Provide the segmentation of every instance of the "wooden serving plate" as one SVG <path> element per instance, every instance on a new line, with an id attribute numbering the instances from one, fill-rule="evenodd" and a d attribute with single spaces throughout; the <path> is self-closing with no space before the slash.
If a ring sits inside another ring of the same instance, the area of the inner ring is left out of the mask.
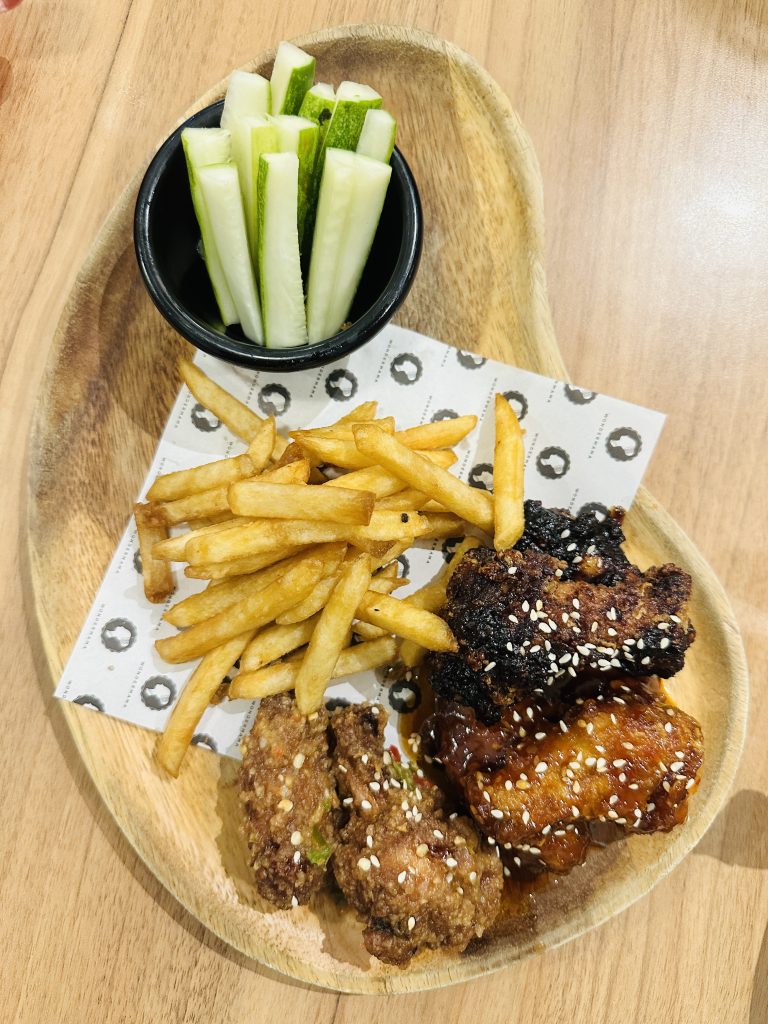
<path id="1" fill-rule="evenodd" d="M 458 956 L 436 955 L 420 957 L 404 972 L 368 959 L 353 915 L 328 896 L 311 909 L 279 913 L 259 899 L 251 886 L 237 829 L 239 815 L 233 762 L 193 748 L 178 782 L 162 777 L 152 761 L 153 734 L 70 704 L 59 705 L 95 784 L 129 841 L 164 885 L 205 925 L 244 954 L 300 980 L 351 992 L 401 992 L 433 988 L 483 975 L 526 955 L 554 947 L 601 923 L 645 894 L 695 846 L 723 804 L 735 773 L 745 729 L 748 690 L 745 659 L 733 613 L 717 579 L 685 534 L 647 492 L 641 491 L 626 521 L 632 555 L 642 566 L 674 560 L 694 576 L 692 616 L 699 633 L 684 670 L 670 688 L 675 699 L 702 723 L 707 748 L 703 778 L 686 825 L 669 835 L 636 837 L 595 852 L 585 866 L 538 894 L 536 915 L 521 914 L 499 935 Z M 504 94 L 469 56 L 442 40 L 407 28 L 363 26 L 322 32 L 296 41 L 317 56 L 319 79 L 368 81 L 382 93 L 400 121 L 400 142 L 420 187 L 425 217 L 424 257 L 412 291 L 398 318 L 401 324 L 545 375 L 568 379 L 552 329 L 542 262 L 542 204 L 540 175 L 531 143 Z M 37 407 L 30 449 L 29 545 L 31 574 L 41 638 L 54 682 L 77 636 L 147 468 L 178 387 L 174 361 L 187 347 L 156 312 L 140 283 L 132 246 L 132 215 L 138 181 L 126 189 L 102 229 L 72 291 L 54 338 Z M 248 69 L 270 73 L 272 50 L 255 59 Z M 224 95 L 222 82 L 192 106 L 194 111 Z"/>

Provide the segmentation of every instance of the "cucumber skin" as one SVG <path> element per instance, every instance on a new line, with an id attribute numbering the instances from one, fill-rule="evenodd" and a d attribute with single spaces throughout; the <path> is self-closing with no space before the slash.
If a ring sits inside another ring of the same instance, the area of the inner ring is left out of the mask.
<path id="1" fill-rule="evenodd" d="M 314 81 L 316 65 L 316 61 L 313 57 L 311 62 L 303 67 L 293 70 L 289 79 L 286 95 L 282 105 L 282 109 L 273 113 L 294 115 L 298 114 L 305 96 Z"/>
<path id="2" fill-rule="evenodd" d="M 325 149 L 325 139 L 336 104 L 336 100 L 317 96 L 308 91 L 299 111 L 300 115 L 316 122 L 318 126 L 318 135 L 313 165 L 307 186 L 306 209 L 300 234 L 300 246 L 304 263 L 307 264 L 310 257 L 316 210 L 321 179 L 320 166 L 321 157 Z"/>
<path id="3" fill-rule="evenodd" d="M 312 184 L 317 153 L 319 149 L 319 127 L 314 132 L 307 129 L 302 132 L 298 155 L 299 161 L 298 196 L 297 223 L 298 235 L 301 251 L 301 244 L 304 238 L 305 227 L 309 210 Z"/>

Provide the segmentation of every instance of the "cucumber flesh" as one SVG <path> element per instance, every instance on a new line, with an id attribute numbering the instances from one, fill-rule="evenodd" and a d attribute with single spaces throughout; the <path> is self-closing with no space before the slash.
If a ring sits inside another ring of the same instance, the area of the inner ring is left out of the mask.
<path id="1" fill-rule="evenodd" d="M 271 120 L 277 134 L 278 152 L 291 152 L 297 155 L 299 163 L 297 225 L 300 244 L 303 237 L 309 199 L 310 189 L 314 166 L 319 134 L 318 125 L 310 119 L 293 115 L 276 115 Z"/>
<path id="2" fill-rule="evenodd" d="M 356 149 L 357 153 L 382 162 L 389 163 L 394 147 L 396 138 L 396 120 L 389 112 L 382 109 L 369 109 L 366 113 L 360 137 Z"/>
<path id="3" fill-rule="evenodd" d="M 316 207 L 320 184 L 322 159 L 325 147 L 325 138 L 335 107 L 336 99 L 333 87 L 326 83 L 317 83 L 305 95 L 299 115 L 318 123 L 318 139 L 312 173 L 308 188 L 306 214 L 303 233 L 300 237 L 302 259 L 307 260 L 312 241 Z"/>
<path id="4" fill-rule="evenodd" d="M 276 114 L 298 114 L 305 94 L 313 84 L 316 64 L 315 59 L 293 44 L 284 41 L 278 45 L 271 78 L 272 94 L 271 113 Z"/>
<path id="5" fill-rule="evenodd" d="M 234 163 L 204 166 L 197 171 L 197 177 L 210 218 L 214 239 L 244 334 L 253 342 L 263 344 L 263 334 L 260 306 L 248 243 L 244 210 L 237 169 Z"/>
<path id="6" fill-rule="evenodd" d="M 248 116 L 266 116 L 270 111 L 270 99 L 271 91 L 270 82 L 261 75 L 237 70 L 230 74 L 221 120 L 221 128 L 230 128 L 233 119 Z"/>
<path id="7" fill-rule="evenodd" d="M 307 344 L 307 333 L 297 227 L 299 159 L 294 152 L 264 154 L 260 159 L 258 192 L 259 214 L 259 271 L 265 339 L 268 347 L 285 348 Z"/>
<path id="8" fill-rule="evenodd" d="M 380 218 L 391 175 L 391 168 L 388 164 L 354 153 L 355 165 L 354 187 L 348 214 L 347 228 L 343 245 L 336 268 L 336 279 L 330 310 L 330 321 L 334 326 L 334 333 L 348 318 L 361 277 L 369 256 Z"/>
<path id="9" fill-rule="evenodd" d="M 182 131 L 181 139 L 186 161 L 193 204 L 201 233 L 202 253 L 223 324 L 227 326 L 237 322 L 238 316 L 234 301 L 226 279 L 214 238 L 208 210 L 197 179 L 197 170 L 203 166 L 227 162 L 230 156 L 230 132 L 220 128 L 187 128 Z"/>
<path id="10" fill-rule="evenodd" d="M 232 155 L 237 167 L 245 214 L 248 239 L 252 257 L 256 256 L 258 236 L 257 220 L 258 216 L 257 189 L 259 159 L 262 153 L 278 151 L 277 131 L 266 117 L 246 117 L 233 118 L 231 125 L 232 141 Z"/>

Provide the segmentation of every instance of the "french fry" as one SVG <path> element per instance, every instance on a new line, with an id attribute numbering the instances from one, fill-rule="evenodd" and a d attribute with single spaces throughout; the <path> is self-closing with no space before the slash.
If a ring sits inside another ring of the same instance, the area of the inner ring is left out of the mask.
<path id="1" fill-rule="evenodd" d="M 353 428 L 357 447 L 362 454 L 399 476 L 406 484 L 428 495 L 462 518 L 489 532 L 493 529 L 493 500 L 488 493 L 470 486 L 399 442 L 396 438 L 388 435 L 367 424 L 362 424 Z"/>
<path id="2" fill-rule="evenodd" d="M 341 652 L 345 645 L 357 606 L 371 582 L 371 564 L 368 555 L 361 555 L 343 566 L 337 583 L 322 611 L 295 679 L 296 702 L 299 712 L 304 715 L 314 712 L 322 705 L 325 688 L 332 677 L 335 666 Z"/>
<path id="3" fill-rule="evenodd" d="M 377 579 L 398 579 L 399 563 L 395 561 L 390 561 L 385 567 L 380 570 L 374 578 Z"/>
<path id="4" fill-rule="evenodd" d="M 439 449 L 452 447 L 469 434 L 475 427 L 477 423 L 477 416 L 469 415 L 434 422 L 398 431 L 395 436 L 403 444 L 412 449 Z"/>
<path id="5" fill-rule="evenodd" d="M 284 547 L 238 559 L 216 563 L 187 565 L 184 570 L 184 574 L 188 578 L 222 582 L 223 580 L 245 575 L 249 575 L 301 552 L 309 550 L 308 546 L 302 545 Z"/>
<path id="6" fill-rule="evenodd" d="M 155 645 L 158 652 L 163 659 L 171 663 L 181 663 L 202 655 L 244 632 L 257 629 L 271 621 L 283 611 L 304 599 L 322 575 L 323 563 L 318 559 L 310 559 L 288 570 L 277 580 L 242 601 L 174 636 L 158 640 Z"/>
<path id="7" fill-rule="evenodd" d="M 309 461 L 305 459 L 293 460 L 289 465 L 276 466 L 263 471 L 257 479 L 265 482 L 293 484 L 304 484 L 308 482 L 311 469 Z"/>
<path id="8" fill-rule="evenodd" d="M 400 600 L 387 595 L 369 592 L 362 599 L 357 609 L 357 618 L 405 638 L 413 640 L 429 650 L 444 651 L 457 651 L 456 640 L 447 624 L 435 614 L 408 603 L 407 599 Z"/>
<path id="9" fill-rule="evenodd" d="M 313 591 L 301 602 L 280 615 L 275 620 L 277 624 L 282 625 L 297 623 L 312 617 L 322 609 L 330 598 L 338 580 L 339 573 L 338 572 L 319 580 Z"/>
<path id="10" fill-rule="evenodd" d="M 294 688 L 304 660 L 294 660 L 271 665 L 258 671 L 240 672 L 230 686 L 230 698 L 257 699 L 288 691 Z M 341 651 L 332 670 L 331 679 L 340 678 L 386 665 L 394 660 L 397 654 L 397 641 L 392 637 L 387 637 L 345 648 Z"/>
<path id="11" fill-rule="evenodd" d="M 494 510 L 495 514 L 494 543 L 495 550 L 504 550 L 513 546 L 520 538 L 524 530 L 524 451 L 523 434 L 516 415 L 510 404 L 503 395 L 497 394 L 495 398 L 495 422 L 496 434 L 494 456 Z"/>
<path id="12" fill-rule="evenodd" d="M 376 466 L 370 466 L 365 468 L 352 471 L 334 479 L 328 480 L 324 486 L 364 490 L 374 493 L 377 498 L 387 497 L 403 490 L 406 486 L 400 478 L 384 469 Z M 422 453 L 431 461 L 446 468 L 455 463 L 457 458 L 453 452 L 442 450 Z"/>
<path id="13" fill-rule="evenodd" d="M 303 434 L 300 438 L 295 435 L 298 444 L 311 455 L 323 463 L 328 463 L 342 468 L 355 470 L 378 464 L 376 457 L 363 452 L 351 441 Z M 379 429 L 370 424 L 352 424 L 353 434 L 362 427 L 369 427 L 373 429 Z M 385 436 L 395 437 L 398 435 L 388 435 L 383 431 L 378 431 Z"/>
<path id="14" fill-rule="evenodd" d="M 155 757 L 159 765 L 172 776 L 177 777 L 182 762 L 200 720 L 214 694 L 253 636 L 253 632 L 249 631 L 235 637 L 207 653 L 188 680 L 155 749 Z"/>
<path id="15" fill-rule="evenodd" d="M 401 554 L 405 553 L 411 545 L 411 537 L 391 544 L 382 554 L 379 558 L 374 560 L 372 564 L 373 570 L 390 565 L 394 565 L 395 573 L 399 573 L 399 568 L 400 564 L 397 560 Z"/>
<path id="16" fill-rule="evenodd" d="M 445 604 L 447 586 L 450 579 L 465 553 L 473 548 L 480 546 L 480 541 L 474 537 L 466 537 L 457 548 L 450 562 L 441 569 L 434 579 L 415 592 L 408 596 L 408 601 L 418 607 L 435 613 Z M 409 668 L 416 667 L 426 654 L 426 649 L 411 639 L 404 639 L 400 648 L 400 658 L 405 666 Z"/>
<path id="17" fill-rule="evenodd" d="M 173 537 L 168 537 L 154 544 L 153 549 L 154 558 L 161 558 L 170 561 L 186 561 L 185 554 L 186 543 L 194 537 L 220 532 L 236 525 L 243 525 L 249 520 L 231 516 L 227 521 L 199 527 Z"/>
<path id="18" fill-rule="evenodd" d="M 181 359 L 179 365 L 180 376 L 198 402 L 211 412 L 235 434 L 248 444 L 254 439 L 260 428 L 262 419 L 241 402 L 218 385 L 189 360 Z"/>
<path id="19" fill-rule="evenodd" d="M 190 469 L 177 471 L 158 476 L 147 492 L 147 499 L 154 501 L 171 501 L 216 488 L 224 487 L 237 480 L 253 475 L 254 471 L 250 458 L 246 454 L 231 458 L 223 459 L 198 466 Z"/>
<path id="20" fill-rule="evenodd" d="M 353 441 L 352 425 L 357 422 L 373 422 L 386 433 L 395 434 L 395 422 L 393 416 L 367 421 L 340 421 L 332 425 L 307 429 L 291 432 L 290 436 L 300 444 L 302 437 L 323 438 L 338 440 Z"/>
<path id="21" fill-rule="evenodd" d="M 228 501 L 228 486 L 223 486 L 191 494 L 185 497 L 170 501 L 158 506 L 158 512 L 167 525 L 176 525 L 187 521 L 230 511 Z"/>
<path id="22" fill-rule="evenodd" d="M 307 644 L 320 617 L 318 613 L 309 618 L 286 625 L 272 625 L 257 633 L 247 647 L 240 660 L 240 672 L 254 672 Z"/>
<path id="23" fill-rule="evenodd" d="M 391 631 L 384 629 L 361 620 L 356 620 L 353 624 L 352 629 L 354 633 L 365 640 L 372 640 L 391 635 Z"/>
<path id="24" fill-rule="evenodd" d="M 172 573 L 167 561 L 155 556 L 154 551 L 155 545 L 167 538 L 167 528 L 156 521 L 154 508 L 150 505 L 136 504 L 134 510 L 142 566 L 143 586 L 145 595 L 151 603 L 162 603 L 176 590 Z"/>
<path id="25" fill-rule="evenodd" d="M 450 512 L 437 513 L 420 511 L 418 514 L 423 525 L 423 532 L 418 535 L 425 539 L 446 538 L 460 536 L 466 532 L 466 523 L 456 515 Z"/>
<path id="26" fill-rule="evenodd" d="M 375 506 L 376 510 L 382 511 L 386 510 L 393 511 L 399 511 L 412 508 L 418 510 L 422 510 L 432 499 L 428 496 L 412 488 L 406 488 L 399 492 L 377 500 Z"/>
<path id="27" fill-rule="evenodd" d="M 260 570 L 250 575 L 236 577 L 223 581 L 220 585 L 190 596 L 179 602 L 167 610 L 164 615 L 165 620 L 179 628 L 186 628 L 208 619 L 243 600 L 279 579 L 289 569 L 310 560 L 322 561 L 324 575 L 334 575 L 345 554 L 345 544 L 331 544 L 313 548 L 307 553 L 301 553 Z"/>
<path id="28" fill-rule="evenodd" d="M 338 488 L 328 489 L 298 485 L 264 482 L 259 477 L 246 481 L 241 481 L 231 486 L 229 492 L 229 506 L 235 514 L 260 518 L 295 519 L 327 521 L 339 524 L 368 525 L 374 507 L 375 497 L 372 492 Z"/>
<path id="29" fill-rule="evenodd" d="M 274 455 L 277 438 L 277 432 L 274 418 L 270 417 L 262 423 L 258 432 L 248 446 L 247 456 L 253 466 L 253 475 L 262 471 Z M 287 447 L 287 443 L 281 440 L 282 445 L 281 452 Z"/>
<path id="30" fill-rule="evenodd" d="M 285 448 L 276 462 L 276 468 L 281 468 L 295 462 L 307 459 L 307 454 L 296 442 L 290 442 Z"/>
<path id="31" fill-rule="evenodd" d="M 377 411 L 378 405 L 377 401 L 367 401 L 355 407 L 336 421 L 336 425 L 341 425 L 356 422 L 363 422 L 375 419 Z"/>
<path id="32" fill-rule="evenodd" d="M 444 521 L 436 523 L 434 514 L 422 516 L 412 509 L 410 512 L 374 512 L 368 525 L 360 526 L 304 520 L 261 520 L 215 534 L 204 535 L 188 542 L 185 552 L 188 561 L 192 564 L 226 561 L 289 545 L 345 541 L 374 554 L 383 554 L 375 542 L 391 543 L 404 537 L 412 538 L 427 535 L 443 535 L 435 530 L 448 528 L 450 524 Z M 461 527 L 453 518 L 452 532 L 445 535 L 455 535 Z"/>

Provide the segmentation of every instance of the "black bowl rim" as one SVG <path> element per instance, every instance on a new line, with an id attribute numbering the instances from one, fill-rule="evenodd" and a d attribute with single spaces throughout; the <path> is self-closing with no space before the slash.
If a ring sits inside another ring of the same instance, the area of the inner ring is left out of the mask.
<path id="1" fill-rule="evenodd" d="M 134 245 L 141 276 L 153 302 L 168 323 L 197 348 L 228 361 L 248 368 L 286 372 L 315 367 L 332 362 L 358 349 L 373 337 L 390 321 L 410 290 L 420 260 L 423 236 L 423 216 L 418 190 L 410 168 L 399 149 L 395 147 L 392 157 L 393 176 L 403 193 L 403 233 L 399 252 L 392 274 L 376 301 L 348 328 L 322 342 L 296 348 L 272 349 L 252 345 L 211 330 L 181 307 L 171 293 L 159 271 L 149 239 L 149 229 L 151 208 L 159 182 L 174 151 L 181 146 L 180 136 L 184 128 L 196 126 L 216 108 L 220 111 L 224 100 L 219 100 L 192 115 L 175 130 L 160 147 L 150 163 L 138 191 L 134 216 Z"/>

